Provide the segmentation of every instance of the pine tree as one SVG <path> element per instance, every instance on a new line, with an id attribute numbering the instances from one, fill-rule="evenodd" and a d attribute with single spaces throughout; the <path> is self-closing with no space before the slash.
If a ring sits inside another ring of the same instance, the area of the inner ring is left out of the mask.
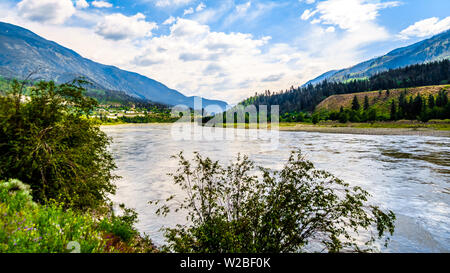
<path id="1" fill-rule="evenodd" d="M 357 96 L 355 95 L 352 102 L 352 110 L 357 111 L 360 109 L 360 104 L 359 104 Z"/>
<path id="2" fill-rule="evenodd" d="M 433 108 L 435 105 L 435 100 L 433 95 L 431 94 L 430 93 L 428 100 L 428 106 L 429 108 Z"/>
<path id="3" fill-rule="evenodd" d="M 395 101 L 396 100 L 392 100 L 391 108 L 390 113 L 390 118 L 392 121 L 397 120 L 397 107 Z"/>
<path id="4" fill-rule="evenodd" d="M 420 114 L 422 110 L 422 105 L 423 103 L 422 98 L 420 94 L 417 94 L 417 95 L 413 102 L 412 109 L 413 116 L 414 118 Z"/>
<path id="5" fill-rule="evenodd" d="M 364 101 L 364 109 L 366 112 L 369 108 L 370 107 L 369 100 L 368 96 L 366 94 Z"/>

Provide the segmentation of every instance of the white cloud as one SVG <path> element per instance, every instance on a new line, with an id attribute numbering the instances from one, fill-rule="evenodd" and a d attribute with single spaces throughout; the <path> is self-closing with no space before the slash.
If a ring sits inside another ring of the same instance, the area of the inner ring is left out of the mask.
<path id="1" fill-rule="evenodd" d="M 327 24 L 321 17 L 330 13 L 326 10 L 318 11 L 307 19 L 312 23 L 317 19 L 317 24 L 313 24 L 301 33 L 295 33 L 295 27 L 290 31 L 299 38 L 289 44 L 270 43 L 270 37 L 257 37 L 244 33 L 228 33 L 213 31 L 204 22 L 216 20 L 225 23 L 229 13 L 237 11 L 234 1 L 223 1 L 218 8 L 207 7 L 191 16 L 192 20 L 172 17 L 167 18 L 163 24 L 170 25 L 169 33 L 156 36 L 151 35 L 157 24 L 147 21 L 144 15 L 127 16 L 117 13 L 108 15 L 105 10 L 94 9 L 78 10 L 73 18 L 81 19 L 84 27 L 72 25 L 53 25 L 34 22 L 18 14 L 18 9 L 9 8 L 0 2 L 0 20 L 23 26 L 44 37 L 74 50 L 85 57 L 101 63 L 118 66 L 123 69 L 139 73 L 161 82 L 187 95 L 200 95 L 208 98 L 221 99 L 234 103 L 263 90 L 279 91 L 292 85 L 297 86 L 328 70 L 352 65 L 367 58 L 362 49 L 368 44 L 389 38 L 389 33 L 374 20 L 360 20 L 362 28 L 341 28 L 342 21 L 337 19 L 328 19 Z M 245 16 L 232 19 L 244 23 L 263 14 L 275 6 L 254 1 L 244 1 L 240 10 Z M 320 2 L 316 2 L 309 12 L 315 12 Z"/>
<path id="2" fill-rule="evenodd" d="M 192 0 L 158 0 L 155 5 L 159 7 L 166 7 L 175 6 L 186 5 L 194 1 Z"/>
<path id="3" fill-rule="evenodd" d="M 398 36 L 402 39 L 408 39 L 414 37 L 424 37 L 438 34 L 449 29 L 450 29 L 450 16 L 440 20 L 436 17 L 429 18 L 419 21 L 401 31 Z"/>
<path id="4" fill-rule="evenodd" d="M 89 3 L 85 0 L 77 0 L 76 3 L 76 8 L 81 9 L 83 9 L 89 7 Z"/>
<path id="5" fill-rule="evenodd" d="M 251 34 L 237 33 L 227 33 L 211 31 L 209 27 L 192 20 L 179 18 L 171 28 L 169 34 L 158 37 L 153 37 L 147 44 L 146 48 L 136 60 L 144 60 L 148 62 L 147 66 L 137 66 L 133 69 L 147 75 L 158 75 L 158 79 L 188 95 L 200 95 L 229 101 L 235 103 L 257 91 L 267 88 L 275 89 L 281 86 L 281 82 L 286 79 L 293 84 L 300 84 L 293 70 L 286 65 L 293 56 L 298 56 L 291 50 L 283 52 L 284 60 L 273 60 L 272 53 L 264 53 L 261 48 L 267 45 L 271 37 L 254 38 Z M 267 71 L 277 71 L 278 74 L 267 74 Z M 282 55 L 280 50 L 276 55 Z M 262 79 L 261 75 L 267 75 Z M 178 77 L 173 77 L 174 73 Z"/>
<path id="6" fill-rule="evenodd" d="M 298 42 L 300 48 L 306 53 L 311 63 L 304 68 L 303 75 L 317 76 L 322 73 L 330 69 L 343 68 L 354 64 L 368 58 L 363 50 L 364 46 L 389 39 L 392 35 L 382 26 L 378 25 L 376 18 L 379 16 L 379 11 L 386 8 L 398 6 L 400 3 L 396 1 L 388 1 L 384 2 L 375 0 L 327 0 L 323 1 L 316 1 L 315 7 L 305 10 L 300 18 L 306 20 L 310 20 L 311 25 L 310 32 L 302 36 Z M 337 28 L 343 31 L 336 32 Z"/>
<path id="7" fill-rule="evenodd" d="M 71 0 L 23 0 L 17 4 L 17 6 L 19 15 L 23 17 L 32 21 L 50 23 L 59 24 L 63 23 L 75 13 L 75 9 Z"/>
<path id="8" fill-rule="evenodd" d="M 169 18 L 165 20 L 162 24 L 165 25 L 169 25 L 173 24 L 176 20 L 176 18 L 172 16 L 169 17 Z"/>
<path id="9" fill-rule="evenodd" d="M 105 1 L 94 1 L 90 4 L 92 4 L 92 6 L 99 8 L 110 8 L 114 6 L 110 3 Z"/>
<path id="10" fill-rule="evenodd" d="M 379 10 L 400 5 L 400 2 L 396 1 L 383 2 L 364 0 L 328 0 L 326 1 L 318 2 L 314 11 L 306 10 L 302 15 L 302 20 L 307 20 L 313 16 L 319 14 L 315 20 L 320 20 L 321 23 L 335 25 L 345 30 L 353 30 L 364 27 L 365 25 L 374 21 L 379 14 Z"/>
<path id="11" fill-rule="evenodd" d="M 196 12 L 200 12 L 201 11 L 205 8 L 206 8 L 206 6 L 203 2 L 199 4 L 196 8 Z"/>
<path id="12" fill-rule="evenodd" d="M 308 4 L 312 4 L 316 1 L 314 0 L 299 0 L 300 3 L 304 3 L 303 2 Z"/>
<path id="13" fill-rule="evenodd" d="M 335 32 L 335 27 L 329 26 L 331 27 L 329 27 L 324 31 L 329 32 Z"/>
<path id="14" fill-rule="evenodd" d="M 139 38 L 148 37 L 152 35 L 151 31 L 156 28 L 157 28 L 157 24 L 153 22 L 146 22 L 145 17 L 141 12 L 129 17 L 119 13 L 113 13 L 115 14 L 106 15 L 101 22 L 98 23 L 96 27 L 96 33 L 108 39 L 115 40 L 134 39 Z"/>
<path id="15" fill-rule="evenodd" d="M 313 16 L 318 12 L 318 10 L 312 11 L 310 9 L 306 9 L 301 16 L 302 21 L 303 20 L 307 20 Z"/>
<path id="16" fill-rule="evenodd" d="M 188 9 L 185 9 L 183 15 L 187 15 L 192 14 L 194 13 L 194 9 L 192 7 Z"/>

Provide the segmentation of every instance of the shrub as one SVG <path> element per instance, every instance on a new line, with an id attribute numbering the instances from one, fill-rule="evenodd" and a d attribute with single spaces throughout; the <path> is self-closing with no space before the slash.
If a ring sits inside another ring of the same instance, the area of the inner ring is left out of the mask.
<path id="1" fill-rule="evenodd" d="M 137 214 L 134 210 L 127 208 L 121 203 L 120 208 L 124 211 L 124 215 L 120 216 L 116 216 L 114 212 L 110 218 L 106 218 L 101 221 L 99 225 L 101 229 L 116 236 L 120 237 L 123 241 L 127 243 L 131 241 L 138 233 L 134 226 L 138 218 Z"/>
<path id="2" fill-rule="evenodd" d="M 39 205 L 33 202 L 31 197 L 31 193 L 28 186 L 17 180 L 11 180 L 7 182 L 0 182 L 0 253 L 62 253 L 72 251 L 66 248 L 70 242 L 75 242 L 79 243 L 81 252 L 103 252 L 105 243 L 102 237 L 102 233 L 96 228 L 96 224 L 91 215 L 78 213 L 70 209 L 65 209 L 61 206 L 56 204 L 51 204 L 44 206 Z"/>
<path id="3" fill-rule="evenodd" d="M 0 180 L 0 253 L 65 253 L 74 251 L 71 246 L 76 247 L 75 251 L 83 253 L 92 253 L 153 252 L 157 251 L 148 236 L 142 237 L 133 226 L 137 219 L 137 214 L 133 210 L 120 206 L 125 211 L 122 216 L 112 215 L 99 220 L 89 212 L 80 212 L 79 210 L 67 209 L 60 204 L 51 201 L 46 205 L 42 205 L 32 202 L 30 187 L 17 180 L 10 180 L 6 182 Z"/>
<path id="4" fill-rule="evenodd" d="M 384 238 L 386 245 L 389 238 L 386 233 L 393 234 L 395 216 L 392 211 L 384 212 L 376 206 L 367 204 L 368 193 L 359 187 L 352 187 L 329 173 L 315 169 L 312 163 L 304 159 L 300 151 L 292 153 L 282 171 L 278 172 L 256 167 L 246 156 L 237 158 L 237 162 L 224 167 L 208 158 L 204 159 L 196 152 L 193 167 L 181 152 L 177 157 L 180 166 L 177 172 L 172 175 L 175 184 L 185 191 L 186 197 L 179 203 L 171 203 L 175 196 L 171 196 L 159 208 L 157 213 L 164 216 L 173 211 L 186 210 L 190 224 L 178 225 L 174 228 L 165 228 L 165 236 L 168 243 L 164 248 L 168 251 L 188 253 L 194 252 L 207 253 L 271 253 L 304 252 L 310 244 L 316 245 L 313 250 L 333 252 L 348 251 L 376 251 L 375 241 Z M 149 202 L 157 206 L 161 200 Z"/>
<path id="5" fill-rule="evenodd" d="M 312 123 L 315 124 L 319 123 L 319 115 L 318 114 L 314 114 L 312 117 Z"/>
<path id="6" fill-rule="evenodd" d="M 112 182 L 116 177 L 111 173 L 115 166 L 112 155 L 107 149 L 110 141 L 106 135 L 94 123 L 85 117 L 96 106 L 96 101 L 83 95 L 86 90 L 82 87 L 83 81 L 77 81 L 70 84 L 56 85 L 52 82 L 41 82 L 30 88 L 28 98 L 24 99 L 23 92 L 23 85 L 14 80 L 11 90 L 6 91 L 6 96 L 0 96 L 0 175 L 0 179 L 6 180 L 16 178 L 31 186 L 34 200 L 40 203 L 44 203 L 52 199 L 64 203 L 66 207 L 83 209 L 103 206 L 108 200 L 107 195 L 115 192 L 115 186 Z"/>

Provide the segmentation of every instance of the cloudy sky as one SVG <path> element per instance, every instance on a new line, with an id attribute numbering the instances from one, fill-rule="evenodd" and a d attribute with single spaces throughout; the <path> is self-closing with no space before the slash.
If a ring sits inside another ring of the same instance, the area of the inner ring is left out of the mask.
<path id="1" fill-rule="evenodd" d="M 0 21 L 16 24 L 29 29 L 37 34 L 74 50 L 85 57 L 101 63 L 140 73 L 163 83 L 188 95 L 199 95 L 207 98 L 224 100 L 230 103 L 235 103 L 255 93 L 266 90 L 277 91 L 301 84 L 329 70 L 347 67 L 376 56 L 382 55 L 395 48 L 411 44 L 450 28 L 450 0 L 233 0 L 107 0 L 103 1 L 83 0 L 0 0 Z"/>

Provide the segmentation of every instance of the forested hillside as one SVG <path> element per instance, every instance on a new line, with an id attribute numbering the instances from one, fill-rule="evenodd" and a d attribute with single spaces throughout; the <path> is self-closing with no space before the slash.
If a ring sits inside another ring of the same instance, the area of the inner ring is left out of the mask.
<path id="1" fill-rule="evenodd" d="M 331 95 L 342 94 L 348 94 L 379 90 L 414 87 L 421 86 L 440 85 L 450 83 L 450 60 L 444 60 L 442 61 L 408 66 L 403 68 L 386 71 L 373 76 L 367 79 L 353 80 L 345 82 L 334 82 L 324 81 L 316 85 L 309 85 L 305 87 L 291 88 L 290 90 L 282 91 L 278 93 L 273 93 L 266 91 L 262 94 L 256 94 L 241 103 L 245 105 L 269 105 L 280 105 L 280 113 L 300 112 L 313 111 L 318 104 Z"/>

